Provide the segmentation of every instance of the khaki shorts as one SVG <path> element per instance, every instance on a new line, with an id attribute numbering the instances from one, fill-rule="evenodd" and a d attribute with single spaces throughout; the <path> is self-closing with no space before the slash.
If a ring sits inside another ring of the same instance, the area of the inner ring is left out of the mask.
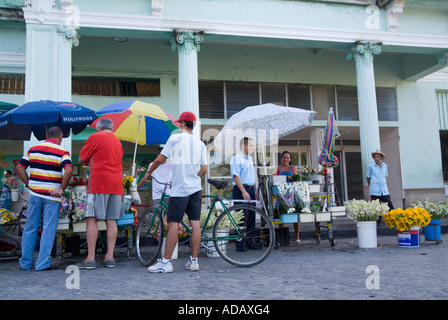
<path id="1" fill-rule="evenodd" d="M 93 194 L 89 193 L 87 196 L 87 202 L 86 209 L 84 217 L 94 217 L 100 220 L 104 220 L 108 219 L 115 220 L 120 218 L 123 216 L 122 207 L 122 196 L 113 194 Z"/>

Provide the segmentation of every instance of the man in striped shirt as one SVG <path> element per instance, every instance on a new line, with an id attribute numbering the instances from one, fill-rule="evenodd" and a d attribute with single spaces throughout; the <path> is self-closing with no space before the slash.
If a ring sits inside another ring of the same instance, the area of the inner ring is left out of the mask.
<path id="1" fill-rule="evenodd" d="M 52 250 L 58 223 L 62 194 L 69 182 L 72 175 L 73 168 L 69 152 L 60 146 L 63 136 L 62 130 L 58 127 L 50 127 L 47 132 L 47 139 L 41 144 L 31 147 L 27 153 L 23 156 L 17 167 L 17 171 L 19 176 L 28 188 L 30 192 L 27 211 L 27 218 L 22 237 L 22 256 L 19 261 L 20 267 L 25 270 L 30 270 L 33 266 L 33 256 L 36 245 L 38 233 L 41 219 L 42 219 L 42 230 L 39 253 L 36 261 L 35 270 L 48 270 L 52 268 L 50 255 Z M 26 170 L 29 166 L 30 172 L 29 178 Z"/>

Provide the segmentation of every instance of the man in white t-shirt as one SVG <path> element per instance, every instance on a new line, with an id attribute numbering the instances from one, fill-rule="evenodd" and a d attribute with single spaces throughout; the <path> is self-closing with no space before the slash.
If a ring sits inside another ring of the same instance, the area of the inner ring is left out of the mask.
<path id="1" fill-rule="evenodd" d="M 152 194 L 153 206 L 156 207 L 159 203 L 161 199 L 164 189 L 166 195 L 170 195 L 171 191 L 171 187 L 167 187 L 165 190 L 165 185 L 161 184 L 156 181 L 163 183 L 171 183 L 173 174 L 173 168 L 172 164 L 165 159 L 164 163 L 161 163 L 157 169 L 151 175 L 156 179 L 152 181 Z M 138 184 L 137 189 L 140 189 L 147 181 L 149 175 L 145 173 L 145 175 Z M 159 147 L 157 156 L 159 156 L 163 148 Z M 153 162 L 151 162 L 148 167 L 148 169 L 152 167 Z M 164 199 L 167 203 L 168 198 Z"/>
<path id="2" fill-rule="evenodd" d="M 150 167 L 147 174 L 150 176 L 168 157 L 173 165 L 173 171 L 172 186 L 169 205 L 167 212 L 168 232 L 167 236 L 164 256 L 155 264 L 149 267 L 147 271 L 159 273 L 165 273 L 172 272 L 173 268 L 170 260 L 178 239 L 178 225 L 182 220 L 185 212 L 187 213 L 192 229 L 191 241 L 192 247 L 192 253 L 186 265 L 186 269 L 192 271 L 199 271 L 198 256 L 201 239 L 200 218 L 201 210 L 202 190 L 201 179 L 207 171 L 207 156 L 205 144 L 198 138 L 192 134 L 193 128 L 196 121 L 196 116 L 191 112 L 186 112 L 182 113 L 177 121 L 181 132 L 180 134 L 171 135 L 162 151 Z"/>

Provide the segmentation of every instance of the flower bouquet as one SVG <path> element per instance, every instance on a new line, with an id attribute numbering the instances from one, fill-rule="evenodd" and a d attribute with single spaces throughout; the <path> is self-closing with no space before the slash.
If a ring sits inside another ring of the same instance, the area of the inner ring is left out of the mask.
<path id="1" fill-rule="evenodd" d="M 86 194 L 83 192 L 72 192 L 71 196 L 72 202 L 73 213 L 72 218 L 72 223 L 75 223 L 82 220 L 86 209 Z"/>
<path id="2" fill-rule="evenodd" d="M 399 208 L 395 210 L 392 210 L 385 214 L 383 216 L 385 224 L 391 229 L 396 229 L 400 231 L 409 230 L 414 227 L 423 227 L 429 224 L 431 219 L 431 215 L 429 214 L 428 210 L 418 207 L 413 208 L 409 208 L 405 210 Z"/>
<path id="3" fill-rule="evenodd" d="M 417 201 L 417 203 L 412 205 L 412 207 L 416 208 L 417 207 L 426 209 L 431 216 L 431 219 L 441 219 L 448 214 L 448 206 L 445 201 L 436 202 L 432 202 L 428 200 L 428 198 L 425 199 L 425 203 L 424 205 L 419 201 Z"/>
<path id="4" fill-rule="evenodd" d="M 299 171 L 301 172 L 299 172 L 303 179 L 303 180 L 308 181 L 313 180 L 314 176 L 318 173 L 316 169 L 310 166 L 306 166 Z"/>
<path id="5" fill-rule="evenodd" d="M 125 176 L 122 180 L 124 190 L 125 190 L 129 191 L 130 187 L 131 187 L 134 180 L 135 179 L 131 176 Z"/>
<path id="6" fill-rule="evenodd" d="M 348 217 L 357 222 L 362 221 L 376 221 L 384 214 L 390 210 L 388 205 L 377 200 L 372 201 L 358 200 L 353 199 L 351 202 L 343 202 L 346 209 Z"/>
<path id="7" fill-rule="evenodd" d="M 69 219 L 70 214 L 72 211 L 72 200 L 69 192 L 64 192 L 62 196 L 62 199 L 60 209 L 59 219 Z"/>
<path id="8" fill-rule="evenodd" d="M 295 197 L 294 199 L 295 191 L 294 186 L 292 183 L 288 183 L 284 182 L 285 183 L 279 183 L 277 186 L 278 194 L 281 198 L 286 204 L 288 208 L 288 212 L 294 212 L 294 207 Z"/>
<path id="9" fill-rule="evenodd" d="M 11 190 L 12 189 L 19 189 L 19 186 L 20 182 L 14 178 L 10 178 L 5 180 L 5 185 L 9 186 Z"/>
<path id="10" fill-rule="evenodd" d="M 310 208 L 310 198 L 308 185 L 306 182 L 302 181 L 300 182 L 295 182 L 293 183 L 294 191 L 300 202 L 303 209 L 301 211 L 305 213 L 311 213 Z"/>

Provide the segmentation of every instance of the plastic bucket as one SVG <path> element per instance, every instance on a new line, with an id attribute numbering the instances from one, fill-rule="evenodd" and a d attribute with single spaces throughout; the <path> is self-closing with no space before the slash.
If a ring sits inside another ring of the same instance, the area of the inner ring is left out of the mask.
<path id="1" fill-rule="evenodd" d="M 377 222 L 375 221 L 361 221 L 357 223 L 358 245 L 361 248 L 376 248 L 377 246 Z"/>
<path id="2" fill-rule="evenodd" d="M 409 230 L 401 231 L 397 231 L 398 233 L 398 243 L 399 247 L 419 247 L 420 245 L 420 227 L 419 226 L 415 227 L 414 227 Z"/>
<path id="3" fill-rule="evenodd" d="M 13 202 L 17 202 L 19 199 L 19 189 L 11 189 L 11 201 Z"/>
<path id="4" fill-rule="evenodd" d="M 423 229 L 424 229 L 425 240 L 430 241 L 440 241 L 441 239 L 441 220 L 439 219 L 432 219 L 429 225 L 424 227 Z"/>
<path id="5" fill-rule="evenodd" d="M 171 257 L 171 259 L 178 259 L 178 242 L 177 242 Z M 164 237 L 162 242 L 161 253 L 161 257 L 163 257 L 165 252 L 166 238 Z"/>
<path id="6" fill-rule="evenodd" d="M 205 244 L 207 247 L 206 252 L 206 256 L 209 257 L 220 257 L 219 253 L 217 252 L 213 241 L 206 241 Z M 229 231 L 227 230 L 218 230 L 217 235 L 217 237 L 225 237 L 229 236 Z M 224 241 L 219 241 L 219 244 L 223 251 L 226 251 L 226 246 L 228 242 L 227 240 L 222 240 Z M 205 233 L 208 238 L 212 238 L 212 232 L 205 232 Z"/>

